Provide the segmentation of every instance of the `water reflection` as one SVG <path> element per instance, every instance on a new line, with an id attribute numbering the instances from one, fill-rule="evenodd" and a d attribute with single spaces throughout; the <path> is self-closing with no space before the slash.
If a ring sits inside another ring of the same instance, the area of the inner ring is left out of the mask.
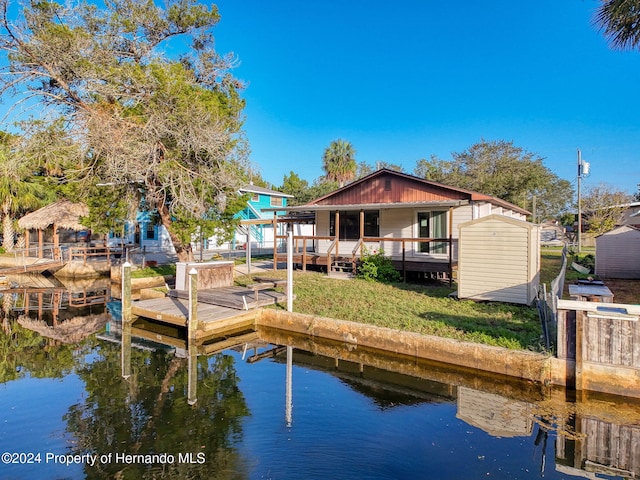
<path id="1" fill-rule="evenodd" d="M 637 478 L 640 474 L 640 405 L 637 400 L 589 394 L 575 396 L 565 390 L 458 369 L 336 342 L 324 342 L 267 328 L 193 342 L 178 328 L 140 321 L 128 326 L 110 318 L 100 333 L 70 344 L 23 327 L 18 320 L 25 310 L 12 310 L 3 322 L 5 334 L 0 335 L 1 362 L 0 379 L 6 394 L 0 396 L 0 448 L 32 448 L 41 423 L 33 423 L 34 409 L 18 417 L 21 404 L 52 404 L 51 388 L 30 390 L 23 398 L 12 392 L 17 380 L 45 378 L 72 379 L 82 387 L 54 396 L 64 406 L 57 430 L 43 430 L 41 444 L 60 453 L 184 454 L 184 462 L 140 464 L 121 462 L 77 465 L 77 469 L 10 466 L 0 472 L 2 478 L 320 478 L 333 472 L 335 478 L 452 478 L 477 478 L 491 473 L 492 478 Z M 59 310 L 57 329 L 74 318 L 100 315 L 97 305 L 91 305 L 86 316 L 76 315 L 66 299 Z M 45 321 L 44 307 L 41 318 L 36 296 L 28 317 L 35 321 Z M 118 316 L 118 304 L 109 302 L 101 308 Z M 343 460 L 350 470 L 336 473 Z"/>
<path id="2" fill-rule="evenodd" d="M 212 339 L 200 344 L 180 338 L 180 330 L 142 321 L 134 330 L 140 339 L 154 339 L 158 344 L 176 348 L 176 354 L 188 356 L 188 404 L 193 405 L 197 400 L 198 366 L 197 357 L 232 349 L 242 353 L 242 359 L 251 364 L 265 359 L 286 364 L 285 377 L 284 419 L 286 428 L 295 428 L 293 404 L 293 365 L 329 373 L 356 392 L 367 397 L 381 410 L 402 406 L 455 402 L 457 418 L 493 437 L 504 438 L 531 438 L 538 455 L 539 474 L 544 475 L 549 447 L 549 432 L 554 432 L 555 470 L 561 474 L 591 478 L 615 477 L 634 478 L 640 476 L 640 404 L 637 400 L 583 393 L 578 398 L 565 390 L 473 372 L 466 372 L 443 365 L 334 342 L 319 341 L 302 336 L 267 328 L 230 337 Z M 123 351 L 131 345 L 123 343 Z"/>
<path id="3" fill-rule="evenodd" d="M 37 274 L 9 275 L 5 284 L 0 287 L 0 293 L 2 300 L 2 308 L 5 320 L 21 315 L 26 319 L 43 322 L 49 326 L 55 327 L 61 323 L 76 317 L 83 317 L 104 312 L 106 304 L 110 298 L 110 282 L 108 278 L 77 279 L 60 279 Z"/>

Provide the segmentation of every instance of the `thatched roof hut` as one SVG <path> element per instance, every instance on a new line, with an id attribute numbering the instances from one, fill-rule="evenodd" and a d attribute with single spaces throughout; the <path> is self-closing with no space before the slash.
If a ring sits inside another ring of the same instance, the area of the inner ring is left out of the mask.
<path id="1" fill-rule="evenodd" d="M 75 317 L 65 321 L 59 325 L 54 327 L 48 326 L 45 322 L 32 319 L 26 315 L 21 315 L 18 319 L 18 323 L 23 327 L 38 333 L 42 336 L 54 339 L 62 343 L 69 344 L 77 343 L 90 335 L 102 330 L 111 317 L 107 312 L 100 314 L 95 314 L 83 317 Z"/>
<path id="2" fill-rule="evenodd" d="M 18 225 L 25 230 L 44 230 L 53 225 L 59 228 L 75 230 L 84 230 L 87 228 L 80 223 L 80 217 L 88 215 L 89 211 L 86 205 L 79 203 L 74 203 L 67 200 L 60 200 L 24 216 L 18 221 Z"/>
<path id="3" fill-rule="evenodd" d="M 74 203 L 67 200 L 60 200 L 26 215 L 18 220 L 19 227 L 29 231 L 35 230 L 38 232 L 39 256 L 42 257 L 43 247 L 43 232 L 52 226 L 53 236 L 54 249 L 57 250 L 59 243 L 58 228 L 78 231 L 87 229 L 80 222 L 80 217 L 88 215 L 89 211 L 87 206 L 81 203 Z M 26 235 L 27 243 L 26 248 L 29 249 L 29 234 Z"/>

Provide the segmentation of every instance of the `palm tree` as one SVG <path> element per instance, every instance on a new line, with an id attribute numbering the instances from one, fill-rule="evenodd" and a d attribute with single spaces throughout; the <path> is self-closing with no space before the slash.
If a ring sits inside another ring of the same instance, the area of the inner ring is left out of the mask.
<path id="1" fill-rule="evenodd" d="M 636 49 L 640 47 L 640 0 L 603 0 L 596 13 L 594 22 L 604 33 L 614 48 L 621 49 Z"/>
<path id="2" fill-rule="evenodd" d="M 2 245 L 6 251 L 12 251 L 14 247 L 14 237 L 15 231 L 14 227 L 15 215 L 42 206 L 49 193 L 43 184 L 37 182 L 28 166 L 15 156 L 9 146 L 5 143 L 0 145 L 0 214 L 2 218 L 3 241 Z"/>
<path id="3" fill-rule="evenodd" d="M 340 187 L 344 186 L 345 182 L 352 180 L 355 176 L 357 168 L 357 164 L 355 158 L 355 150 L 350 142 L 339 139 L 332 142 L 325 150 L 323 157 L 323 168 L 326 174 L 326 179 L 338 182 Z"/>

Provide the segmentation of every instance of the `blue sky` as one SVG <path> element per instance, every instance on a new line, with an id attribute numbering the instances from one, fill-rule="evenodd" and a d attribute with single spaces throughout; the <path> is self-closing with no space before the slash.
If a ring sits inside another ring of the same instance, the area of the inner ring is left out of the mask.
<path id="1" fill-rule="evenodd" d="M 500 0 L 451 2 L 430 0 L 409 0 L 394 2 L 355 0 L 221 0 L 217 2 L 222 18 L 215 32 L 218 52 L 235 54 L 240 64 L 232 73 L 249 84 L 243 95 L 246 100 L 246 130 L 252 150 L 251 159 L 266 181 L 278 186 L 291 170 L 310 182 L 322 174 L 322 153 L 332 140 L 340 138 L 350 141 L 356 149 L 356 159 L 373 165 L 378 161 L 400 164 L 411 174 L 418 159 L 436 155 L 445 160 L 481 140 L 507 140 L 546 159 L 544 164 L 562 178 L 575 182 L 577 148 L 591 165 L 591 176 L 583 181 L 583 187 L 604 182 L 633 194 L 640 182 L 640 53 L 613 51 L 591 22 L 598 0 Z"/>

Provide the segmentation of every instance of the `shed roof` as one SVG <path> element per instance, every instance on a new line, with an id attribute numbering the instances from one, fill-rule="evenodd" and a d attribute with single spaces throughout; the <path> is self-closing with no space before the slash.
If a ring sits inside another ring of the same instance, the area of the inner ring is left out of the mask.
<path id="1" fill-rule="evenodd" d="M 596 239 L 603 236 L 614 235 L 619 233 L 619 231 L 635 231 L 640 232 L 640 226 L 632 225 L 619 225 L 604 233 L 597 236 Z"/>
<path id="2" fill-rule="evenodd" d="M 505 223 L 526 229 L 538 228 L 540 225 L 516 218 L 495 214 L 489 215 L 460 224 L 458 228 L 464 228 L 489 221 L 497 221 Z"/>
<path id="3" fill-rule="evenodd" d="M 60 200 L 26 215 L 18 220 L 19 227 L 28 230 L 36 229 L 43 230 L 54 224 L 58 227 L 75 230 L 83 230 L 88 228 L 80 223 L 80 217 L 87 216 L 89 212 L 87 205 L 80 203 L 74 203 L 67 200 Z"/>

